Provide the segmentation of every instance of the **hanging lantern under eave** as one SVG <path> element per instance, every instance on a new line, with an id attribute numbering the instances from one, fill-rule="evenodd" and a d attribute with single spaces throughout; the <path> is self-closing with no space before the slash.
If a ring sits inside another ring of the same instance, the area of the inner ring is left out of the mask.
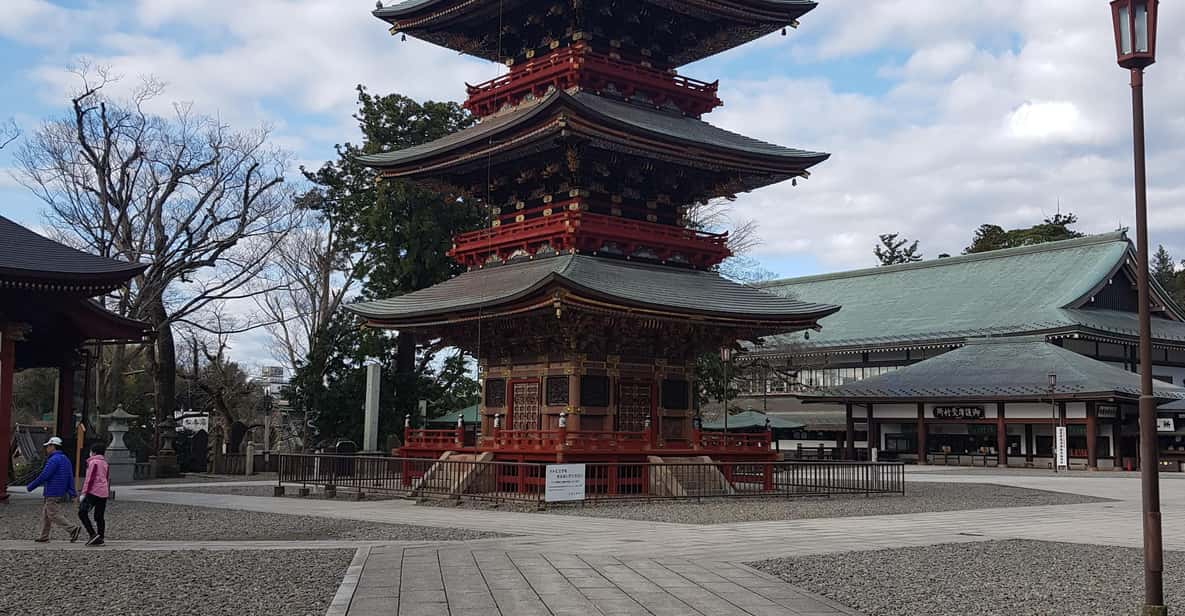
<path id="1" fill-rule="evenodd" d="M 1111 4 L 1118 65 L 1128 69 L 1141 69 L 1155 63 L 1155 56 L 1158 0 L 1113 0 Z"/>

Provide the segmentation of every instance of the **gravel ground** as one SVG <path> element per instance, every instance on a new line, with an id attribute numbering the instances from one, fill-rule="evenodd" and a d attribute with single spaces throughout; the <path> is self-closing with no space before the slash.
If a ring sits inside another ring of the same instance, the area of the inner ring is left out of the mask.
<path id="1" fill-rule="evenodd" d="M 298 616 L 324 615 L 353 555 L 353 550 L 236 551 L 183 551 L 161 552 L 117 551 L 106 548 L 92 551 L 0 551 L 0 579 L 11 580 L 0 597 L 0 614 L 117 614 L 121 616 L 149 616 L 199 613 L 205 616 L 248 616 L 280 614 Z"/>
<path id="2" fill-rule="evenodd" d="M 549 513 L 690 524 L 713 524 L 754 521 L 827 518 L 1046 505 L 1060 505 L 1102 502 L 1108 500 L 1079 495 L 988 484 L 907 482 L 906 495 L 848 496 L 824 497 L 723 499 L 621 503 L 600 503 L 582 506 L 565 506 L 548 508 Z"/>
<path id="3" fill-rule="evenodd" d="M 408 525 L 375 523 L 350 520 L 199 507 L 121 500 L 110 502 L 107 509 L 107 535 L 112 540 L 211 540 L 230 541 L 253 540 L 307 540 L 330 539 L 430 541 L 457 541 L 503 536 L 497 534 L 463 529 L 437 528 Z M 39 531 L 41 503 L 34 501 L 22 501 L 0 506 L 0 539 L 33 539 Z M 51 537 L 55 540 L 65 540 L 65 531 L 55 528 Z M 67 516 L 74 516 L 72 506 Z"/>
<path id="4" fill-rule="evenodd" d="M 1143 595 L 1141 551 L 1137 549 L 1018 540 L 1010 540 L 850 553 L 764 561 L 750 565 L 873 616 L 944 616 L 954 614 L 969 616 L 1113 616 L 1138 614 Z M 1171 614 L 1185 606 L 1185 552 L 1165 552 L 1165 598 Z"/>
<path id="5" fill-rule="evenodd" d="M 252 476 L 234 475 L 220 475 L 191 473 L 181 477 L 144 480 L 137 480 L 131 487 L 145 487 L 193 483 L 209 483 L 243 481 L 258 481 L 267 480 L 276 481 L 277 473 L 260 473 Z"/>
<path id="6" fill-rule="evenodd" d="M 170 492 L 198 493 L 243 496 L 253 496 L 273 498 L 273 489 L 276 484 L 269 484 L 265 485 L 219 486 L 169 489 Z M 324 499 L 323 491 L 316 487 L 310 487 L 311 491 L 309 496 L 305 497 L 299 496 L 298 487 L 286 486 L 285 498 L 307 498 Z M 386 493 L 365 492 L 364 501 L 374 501 L 393 500 L 400 497 Z M 342 500 L 354 500 L 354 492 L 345 488 L 339 488 L 335 498 Z"/>

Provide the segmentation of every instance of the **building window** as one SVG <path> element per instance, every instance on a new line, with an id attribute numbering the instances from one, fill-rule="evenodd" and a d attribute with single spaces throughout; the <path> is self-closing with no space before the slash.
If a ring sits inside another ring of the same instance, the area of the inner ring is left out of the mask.
<path id="1" fill-rule="evenodd" d="M 580 402 L 581 406 L 592 407 L 605 407 L 609 406 L 609 394 L 610 388 L 609 377 L 605 376 L 589 375 L 581 376 L 580 395 Z"/>
<path id="2" fill-rule="evenodd" d="M 885 434 L 884 452 L 916 452 L 917 446 L 916 433 L 900 433 L 898 434 Z"/>
<path id="3" fill-rule="evenodd" d="M 563 406 L 569 404 L 569 378 L 566 376 L 550 376 L 546 378 L 546 404 L 550 406 Z"/>
<path id="4" fill-rule="evenodd" d="M 485 406 L 488 408 L 502 408 L 506 407 L 506 383 L 505 379 L 486 379 L 485 384 Z"/>
<path id="5" fill-rule="evenodd" d="M 685 410 L 690 407 L 689 396 L 689 381 L 678 379 L 666 379 L 662 381 L 661 390 L 661 400 L 663 408 L 674 410 Z"/>

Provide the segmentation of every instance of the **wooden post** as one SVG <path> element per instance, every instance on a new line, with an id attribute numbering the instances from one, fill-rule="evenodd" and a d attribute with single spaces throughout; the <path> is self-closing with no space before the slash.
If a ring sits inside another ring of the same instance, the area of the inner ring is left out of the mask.
<path id="1" fill-rule="evenodd" d="M 1005 408 L 1006 406 L 1004 402 L 997 402 L 997 437 L 998 467 L 1006 467 L 1008 463 L 1007 458 L 1007 435 L 1005 417 Z"/>
<path id="2" fill-rule="evenodd" d="M 11 430 L 12 394 L 15 354 L 15 341 L 9 330 L 0 326 L 0 502 L 4 502 L 8 499 L 7 488 L 7 479 L 11 455 L 10 446 L 12 438 Z"/>
<path id="3" fill-rule="evenodd" d="M 854 458 L 855 443 L 854 436 L 854 426 L 853 407 L 851 403 L 845 404 L 845 445 L 844 460 L 850 460 Z"/>
<path id="4" fill-rule="evenodd" d="M 74 424 L 73 417 L 73 391 L 74 369 L 70 360 L 64 360 L 58 369 L 57 397 L 55 431 L 60 438 L 67 438 L 73 431 Z M 77 466 L 80 461 L 74 462 Z"/>
<path id="5" fill-rule="evenodd" d="M 866 445 L 868 453 L 868 461 L 873 461 L 872 453 L 873 449 L 879 450 L 881 445 L 879 431 L 879 425 L 874 422 L 874 405 L 870 403 L 866 405 L 866 422 L 867 430 Z"/>
<path id="6" fill-rule="evenodd" d="M 1088 459 L 1087 464 L 1088 470 L 1097 470 L 1097 460 L 1098 456 L 1097 445 L 1097 403 L 1094 401 L 1087 401 L 1086 406 L 1087 421 L 1086 428 L 1087 450 Z"/>
<path id="7" fill-rule="evenodd" d="M 919 402 L 917 405 L 917 436 L 918 458 L 918 464 L 923 465 L 928 464 L 926 444 L 927 429 L 925 424 L 924 403 Z"/>

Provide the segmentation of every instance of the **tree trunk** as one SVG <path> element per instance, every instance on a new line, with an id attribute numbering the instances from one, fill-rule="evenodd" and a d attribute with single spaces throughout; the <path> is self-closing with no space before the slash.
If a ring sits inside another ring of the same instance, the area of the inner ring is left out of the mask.
<path id="1" fill-rule="evenodd" d="M 415 398 L 416 390 L 415 386 L 416 356 L 416 336 L 409 331 L 400 331 L 397 338 L 397 351 L 395 365 L 395 380 L 396 388 L 395 395 L 396 407 L 401 416 L 397 419 L 402 420 L 402 415 L 411 415 L 413 426 L 419 426 L 418 407 L 418 402 Z"/>
<path id="2" fill-rule="evenodd" d="M 156 394 L 154 402 L 156 419 L 158 424 L 163 420 L 174 416 L 176 397 L 176 357 L 173 333 L 162 300 L 154 302 L 151 318 L 156 329 L 155 356 L 151 361 Z"/>

